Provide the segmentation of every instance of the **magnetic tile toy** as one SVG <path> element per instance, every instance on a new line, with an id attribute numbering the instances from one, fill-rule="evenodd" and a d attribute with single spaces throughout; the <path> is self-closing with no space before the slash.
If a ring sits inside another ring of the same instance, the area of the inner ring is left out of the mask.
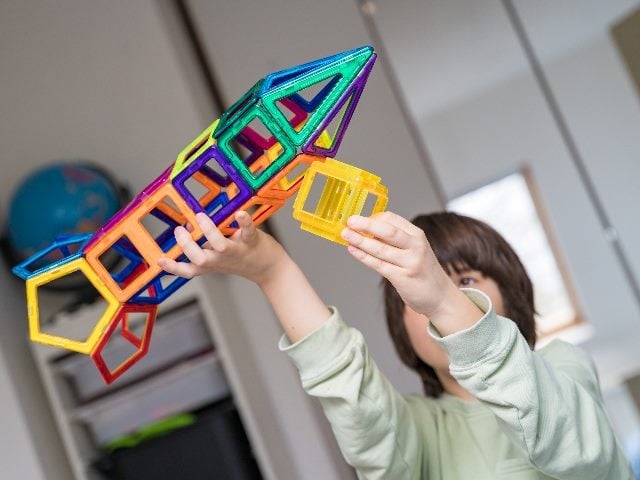
<path id="1" fill-rule="evenodd" d="M 15 267 L 12 271 L 25 281 L 30 335 L 32 341 L 89 355 L 106 383 L 112 383 L 147 353 L 158 306 L 188 281 L 161 270 L 157 260 L 166 257 L 185 262 L 190 261 L 175 240 L 174 228 L 190 224 L 191 237 L 201 245 L 207 242 L 194 217 L 202 211 L 210 217 L 224 235 L 230 235 L 237 229 L 234 214 L 242 210 L 247 211 L 257 226 L 279 210 L 289 198 L 295 196 L 293 216 L 301 222 L 301 228 L 338 243 L 344 243 L 339 235 L 350 215 L 363 212 L 368 200 L 372 200 L 371 214 L 384 210 L 387 202 L 387 191 L 377 176 L 331 158 L 336 154 L 377 58 L 372 46 L 365 46 L 266 75 L 182 150 L 172 164 L 93 234 L 61 236 L 52 244 Z M 77 272 L 83 273 L 106 302 L 106 310 L 86 335 L 79 339 L 66 338 L 44 330 L 39 313 L 38 287 Z M 114 367 L 104 358 L 108 344 L 118 336 L 131 345 L 133 353 Z M 141 335 L 134 334 L 129 317 L 133 313 L 146 318 Z M 312 191 L 324 180 L 318 199 L 312 198 Z M 109 256 L 120 261 L 105 261 Z"/>

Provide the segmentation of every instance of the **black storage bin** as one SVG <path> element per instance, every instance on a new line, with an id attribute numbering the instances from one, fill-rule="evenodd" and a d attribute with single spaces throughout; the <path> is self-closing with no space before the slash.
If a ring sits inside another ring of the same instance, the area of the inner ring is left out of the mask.
<path id="1" fill-rule="evenodd" d="M 104 457 L 95 464 L 96 468 L 104 474 L 106 478 L 114 480 L 212 480 L 216 479 L 251 480 L 262 480 L 261 476 L 239 416 L 232 400 L 226 400 L 198 414 L 197 419 L 195 423 L 162 436 L 148 440 L 132 448 L 120 449 Z"/>

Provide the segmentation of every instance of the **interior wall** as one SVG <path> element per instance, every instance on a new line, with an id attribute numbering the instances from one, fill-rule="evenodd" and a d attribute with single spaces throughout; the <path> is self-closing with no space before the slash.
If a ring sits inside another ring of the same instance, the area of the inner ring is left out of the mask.
<path id="1" fill-rule="evenodd" d="M 7 478 L 28 478 L 37 480 L 46 478 L 40 461 L 32 447 L 27 427 L 24 423 L 24 417 L 19 413 L 21 409 L 20 402 L 11 386 L 11 381 L 8 377 L 4 361 L 0 366 L 0 383 L 1 387 L 0 400 L 3 407 L 0 419 L 6 432 L 11 432 L 0 437 L 0 446 L 2 450 L 0 457 L 3 467 L 3 475 L 7 475 Z"/>
<path id="2" fill-rule="evenodd" d="M 578 146 L 580 156 L 600 202 L 621 244 L 636 283 L 640 283 L 640 228 L 631 205 L 637 202 L 640 191 L 636 180 L 640 175 L 638 156 L 640 149 L 640 97 L 616 44 L 611 28 L 633 11 L 640 11 L 640 3 L 636 0 L 618 0 L 605 2 L 574 0 L 561 3 L 545 0 L 538 2 L 514 1 L 521 19 L 572 137 Z"/>
<path id="3" fill-rule="evenodd" d="M 70 479 L 70 470 L 60 446 L 60 441 L 54 426 L 34 364 L 29 352 L 25 330 L 25 323 L 17 320 L 26 318 L 26 310 L 23 305 L 23 291 L 16 285 L 8 281 L 9 271 L 3 264 L 0 268 L 0 306 L 2 329 L 0 337 L 0 426 L 0 463 L 7 478 L 27 478 L 35 480 L 50 478 L 56 480 Z M 40 441 L 40 448 L 35 447 L 36 441 Z"/>
<path id="4" fill-rule="evenodd" d="M 200 118 L 199 100 L 190 89 L 189 72 L 185 72 L 154 1 L 130 2 L 89 3 L 77 0 L 65 0 L 64 4 L 28 0 L 24 2 L 3 2 L 1 13 L 0 45 L 4 67 L 1 71 L 3 111 L 12 113 L 0 116 L 0 129 L 3 133 L 3 174 L 0 178 L 0 205 L 6 205 L 19 180 L 32 170 L 53 160 L 84 158 L 94 160 L 111 171 L 135 192 L 145 186 L 167 166 L 190 140 L 205 127 L 206 118 Z"/>
<path id="5" fill-rule="evenodd" d="M 158 175 L 190 140 L 205 127 L 212 114 L 202 115 L 199 99 L 188 81 L 189 73 L 166 29 L 165 21 L 154 0 L 134 2 L 87 2 L 76 0 L 57 2 L 28 0 L 23 2 L 0 2 L 0 111 L 0 128 L 3 152 L 0 162 L 0 225 L 4 226 L 9 199 L 20 180 L 35 168 L 59 159 L 91 159 L 112 172 L 116 178 L 136 192 Z M 0 460 L 3 478 L 67 480 L 72 476 L 28 346 L 24 284 L 3 265 L 0 271 L 0 411 L 2 416 L 0 434 Z M 50 308 L 67 300 L 50 297 Z M 43 314 L 53 311 L 45 306 Z"/>

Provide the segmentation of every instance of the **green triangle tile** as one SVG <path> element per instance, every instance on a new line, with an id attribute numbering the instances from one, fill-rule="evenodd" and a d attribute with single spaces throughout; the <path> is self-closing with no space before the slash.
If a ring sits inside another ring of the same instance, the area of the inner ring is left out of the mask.
<path id="1" fill-rule="evenodd" d="M 278 122 L 297 147 L 304 145 L 314 132 L 327 114 L 328 114 L 351 84 L 373 53 L 373 49 L 369 47 L 358 51 L 354 54 L 322 67 L 309 72 L 301 77 L 297 77 L 264 94 L 262 100 L 265 107 Z M 325 98 L 310 115 L 306 123 L 300 131 L 296 131 L 289 123 L 285 115 L 278 106 L 277 101 L 292 95 L 336 76 L 340 77 L 338 81 Z"/>

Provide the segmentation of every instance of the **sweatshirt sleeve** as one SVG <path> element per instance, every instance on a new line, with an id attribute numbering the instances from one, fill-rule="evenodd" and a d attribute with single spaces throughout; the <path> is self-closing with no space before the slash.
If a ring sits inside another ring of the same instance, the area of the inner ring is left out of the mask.
<path id="1" fill-rule="evenodd" d="M 478 290 L 462 289 L 466 294 L 485 314 L 477 323 L 468 329 L 442 338 L 432 324 L 428 331 L 445 349 L 449 356 L 451 373 L 462 386 L 474 395 L 493 412 L 506 435 L 518 446 L 537 469 L 549 476 L 563 480 L 632 479 L 630 468 L 618 444 L 604 409 L 595 369 L 589 357 L 579 349 L 564 343 L 560 360 L 551 362 L 532 351 L 512 321 L 496 315 L 487 296 Z"/>
<path id="2" fill-rule="evenodd" d="M 419 479 L 421 474 L 422 448 L 418 440 L 418 432 L 407 402 L 392 386 L 379 370 L 369 355 L 362 334 L 344 323 L 336 310 L 332 309 L 332 316 L 319 328 L 293 345 L 283 335 L 279 347 L 289 355 L 300 372 L 303 388 L 311 395 L 318 398 L 347 462 L 355 468 L 361 478 L 374 479 Z"/>

